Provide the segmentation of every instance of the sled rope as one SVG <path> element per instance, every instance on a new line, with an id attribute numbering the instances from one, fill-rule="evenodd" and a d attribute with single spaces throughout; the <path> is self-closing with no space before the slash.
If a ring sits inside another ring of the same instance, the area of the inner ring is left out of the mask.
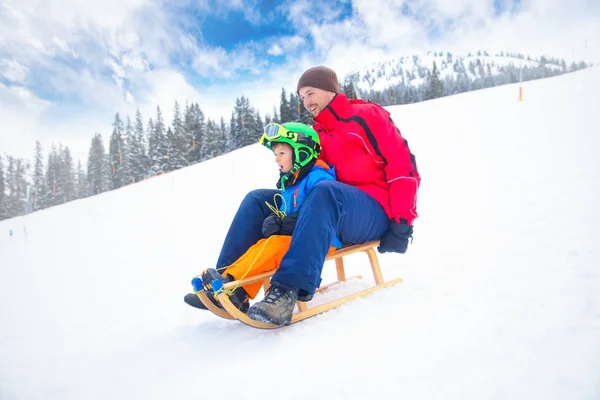
<path id="1" fill-rule="evenodd" d="M 285 199 L 281 194 L 277 193 L 273 196 L 274 205 L 269 204 L 271 203 L 265 202 L 265 203 L 273 213 L 277 215 L 280 219 L 284 219 L 287 215 L 285 211 L 280 211 L 277 207 L 277 196 L 281 197 L 282 201 L 283 208 L 284 210 L 288 207 L 287 206 Z"/>
<path id="2" fill-rule="evenodd" d="M 225 291 L 224 287 L 222 287 L 216 291 L 214 292 L 214 296 L 216 296 L 221 293 L 226 293 L 227 295 L 231 295 L 240 285 L 239 281 L 241 281 L 245 278 L 261 255 L 272 236 L 270 236 L 264 243 L 261 249 L 254 259 L 241 278 L 237 280 L 239 282 L 232 289 Z"/>

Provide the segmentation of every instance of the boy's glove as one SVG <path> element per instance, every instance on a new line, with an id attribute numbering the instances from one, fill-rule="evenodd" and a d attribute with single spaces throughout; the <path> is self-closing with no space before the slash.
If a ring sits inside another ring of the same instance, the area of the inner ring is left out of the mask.
<path id="1" fill-rule="evenodd" d="M 386 233 L 382 236 L 378 250 L 381 253 L 392 252 L 401 253 L 405 253 L 407 249 L 409 239 L 412 239 L 413 227 L 405 223 L 397 223 L 396 221 L 392 221 Z"/>
<path id="2" fill-rule="evenodd" d="M 272 213 L 263 221 L 262 231 L 263 237 L 266 238 L 280 233 L 282 221 L 278 216 Z"/>
<path id="3" fill-rule="evenodd" d="M 295 228 L 298 217 L 298 213 L 294 213 L 287 216 L 281 221 L 281 229 L 280 234 L 283 235 L 290 236 L 292 235 Z"/>

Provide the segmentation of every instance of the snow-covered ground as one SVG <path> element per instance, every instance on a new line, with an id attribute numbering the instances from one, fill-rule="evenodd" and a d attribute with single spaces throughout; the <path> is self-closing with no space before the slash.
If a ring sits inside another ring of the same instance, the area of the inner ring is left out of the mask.
<path id="1" fill-rule="evenodd" d="M 190 280 L 204 268 L 213 266 L 231 218 L 244 194 L 252 188 L 274 187 L 277 173 L 271 153 L 256 144 L 205 163 L 114 191 L 0 223 L 0 399 L 198 399 L 228 397 L 250 399 L 541 399 L 600 399 L 600 138 L 598 126 L 600 68 L 589 68 L 580 72 L 523 84 L 524 102 L 518 102 L 518 85 L 508 85 L 406 106 L 388 107 L 416 157 L 422 178 L 414 241 L 406 255 L 380 255 L 385 278 L 404 277 L 404 283 L 298 324 L 275 331 L 257 330 L 186 306 L 181 299 L 191 289 Z M 348 257 L 349 273 L 368 276 L 369 264 L 363 254 Z M 340 291 L 355 290 L 371 282 L 353 282 Z M 324 282 L 333 279 L 335 268 L 326 265 Z"/>

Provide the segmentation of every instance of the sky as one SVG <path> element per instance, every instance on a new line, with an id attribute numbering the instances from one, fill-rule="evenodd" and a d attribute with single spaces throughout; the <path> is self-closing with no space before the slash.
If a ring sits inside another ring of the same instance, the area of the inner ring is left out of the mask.
<path id="1" fill-rule="evenodd" d="M 186 306 L 182 297 L 191 290 L 191 279 L 204 269 L 215 265 L 225 233 L 242 198 L 252 188 L 274 188 L 279 173 L 271 152 L 256 144 L 205 162 L 94 197 L 78 200 L 0 223 L 0 396 L 1 400 L 187 399 L 221 397 L 252 399 L 276 398 L 462 400 L 537 399 L 600 399 L 600 207 L 600 162 L 597 156 L 600 140 L 596 127 L 600 66 L 573 73 L 523 84 L 523 102 L 518 101 L 518 85 L 507 85 L 410 105 L 387 107 L 415 156 L 421 177 L 413 241 L 406 254 L 379 254 L 384 279 L 403 278 L 402 283 L 297 324 L 274 331 L 256 329 Z M 309 307 L 373 285 L 367 256 L 357 254 L 344 258 L 348 276 L 363 275 L 316 297 Z M 335 278 L 335 263 L 326 263 L 323 284 Z M 464 118 L 464 110 L 478 109 Z"/>
<path id="2" fill-rule="evenodd" d="M 450 51 L 458 54 L 476 50 L 521 52 L 600 62 L 600 4 L 592 0 L 497 0 L 479 1 L 457 0 L 343 0 L 316 3 L 303 0 L 286 1 L 192 0 L 169 1 L 111 0 L 92 2 L 81 0 L 0 0 L 0 152 L 32 159 L 35 139 L 41 141 L 46 153 L 51 143 L 68 145 L 77 157 L 86 157 L 94 132 L 102 133 L 107 143 L 115 112 L 133 117 L 139 107 L 145 120 L 154 115 L 159 104 L 168 123 L 171 119 L 175 101 L 199 103 L 208 118 L 229 120 L 236 98 L 245 95 L 263 117 L 279 104 L 281 89 L 294 90 L 298 78 L 306 68 L 316 65 L 329 65 L 341 76 L 353 69 L 376 61 L 430 51 Z"/>

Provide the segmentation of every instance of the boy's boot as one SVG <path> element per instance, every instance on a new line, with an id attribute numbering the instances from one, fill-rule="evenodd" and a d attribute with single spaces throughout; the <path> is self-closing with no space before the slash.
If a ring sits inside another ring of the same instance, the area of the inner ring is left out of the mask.
<path id="1" fill-rule="evenodd" d="M 282 326 L 289 325 L 291 321 L 292 314 L 298 297 L 298 289 L 290 288 L 276 282 L 272 282 L 263 300 L 253 305 L 248 312 L 248 317 L 261 322 Z"/>
<path id="2" fill-rule="evenodd" d="M 219 280 L 223 282 L 223 284 L 231 282 L 235 279 L 229 273 L 225 276 L 221 275 L 215 268 L 209 268 L 201 274 L 201 277 L 204 289 L 212 300 L 222 309 L 222 305 L 213 297 L 212 281 Z M 249 297 L 246 291 L 241 287 L 237 287 L 229 297 L 234 306 L 244 313 L 247 313 L 249 306 Z"/>
<path id="3" fill-rule="evenodd" d="M 189 293 L 184 296 L 184 302 L 189 305 L 196 308 L 203 310 L 207 310 L 207 308 L 198 297 L 195 293 Z"/>

